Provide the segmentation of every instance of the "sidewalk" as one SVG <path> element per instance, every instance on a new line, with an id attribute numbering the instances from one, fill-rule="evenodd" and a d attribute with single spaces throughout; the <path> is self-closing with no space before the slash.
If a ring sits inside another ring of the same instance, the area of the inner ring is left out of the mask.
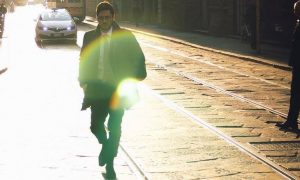
<path id="1" fill-rule="evenodd" d="M 240 58 L 244 60 L 252 61 L 273 66 L 283 69 L 289 70 L 288 63 L 289 49 L 282 47 L 276 47 L 275 45 L 267 44 L 261 44 L 261 51 L 259 54 L 257 51 L 250 48 L 249 42 L 245 42 L 239 39 L 232 38 L 228 37 L 219 37 L 211 35 L 205 34 L 185 32 L 176 31 L 168 29 L 161 28 L 157 26 L 140 25 L 139 27 L 136 27 L 132 24 L 125 22 L 119 22 L 120 25 L 133 31 L 141 31 L 160 36 L 166 39 L 169 39 L 173 41 L 177 41 L 179 43 L 185 44 L 218 53 L 225 54 L 231 56 Z"/>
<path id="2" fill-rule="evenodd" d="M 250 48 L 249 42 L 242 41 L 241 39 L 237 39 L 229 37 L 223 37 L 215 36 L 207 34 L 200 33 L 184 32 L 163 28 L 156 25 L 148 25 L 142 24 L 137 27 L 132 23 L 128 22 L 118 22 L 121 26 L 130 30 L 138 32 L 147 33 L 153 36 L 158 36 L 162 38 L 171 40 L 180 43 L 185 44 L 199 48 L 240 58 L 245 60 L 252 61 L 273 66 L 283 69 L 288 70 L 292 69 L 286 64 L 288 64 L 289 48 L 279 47 L 269 44 L 261 44 L 261 51 L 259 54 L 257 51 Z M 91 17 L 86 17 L 86 21 L 95 22 L 95 18 Z"/>

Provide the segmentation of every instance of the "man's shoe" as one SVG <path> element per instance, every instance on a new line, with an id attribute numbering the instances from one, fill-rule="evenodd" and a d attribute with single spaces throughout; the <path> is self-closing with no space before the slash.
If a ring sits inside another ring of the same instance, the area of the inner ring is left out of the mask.
<path id="1" fill-rule="evenodd" d="M 278 123 L 275 125 L 281 129 L 283 129 L 290 130 L 288 129 L 293 130 L 298 130 L 298 126 L 297 123 L 290 123 L 286 121 L 285 123 Z"/>
<path id="2" fill-rule="evenodd" d="M 109 179 L 116 179 L 116 173 L 113 167 L 114 166 L 108 165 L 106 165 L 106 178 Z"/>

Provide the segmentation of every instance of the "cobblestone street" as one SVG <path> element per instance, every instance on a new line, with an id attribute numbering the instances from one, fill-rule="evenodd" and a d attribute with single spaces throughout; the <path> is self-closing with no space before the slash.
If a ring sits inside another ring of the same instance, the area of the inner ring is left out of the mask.
<path id="1" fill-rule="evenodd" d="M 275 123 L 285 121 L 289 104 L 291 73 L 285 59 L 276 55 L 256 54 L 240 41 L 194 33 L 184 33 L 156 27 L 141 25 L 137 27 L 122 21 L 122 26 L 133 31 L 145 54 L 148 76 L 139 86 L 140 102 L 131 109 L 127 110 L 123 119 L 121 145 L 115 164 L 118 179 L 244 179 L 300 179 L 300 141 L 298 132 L 288 132 L 279 130 Z M 84 33 L 97 25 L 92 17 L 78 25 L 78 40 L 76 44 L 62 43 L 45 43 L 38 47 L 34 40 L 34 6 L 30 7 L 26 6 L 7 16 L 7 23 L 4 38 L 0 40 L 0 145 L 0 179 L 9 180 L 32 179 L 92 180 L 97 179 L 105 179 L 105 168 L 98 166 L 98 156 L 101 147 L 90 131 L 90 110 L 80 111 L 83 95 L 78 83 L 78 59 Z M 23 21 L 15 21 L 22 17 L 28 17 Z M 228 48 L 220 47 L 227 41 Z M 22 33 L 18 27 L 24 27 Z M 286 53 L 280 54 L 285 57 Z"/>

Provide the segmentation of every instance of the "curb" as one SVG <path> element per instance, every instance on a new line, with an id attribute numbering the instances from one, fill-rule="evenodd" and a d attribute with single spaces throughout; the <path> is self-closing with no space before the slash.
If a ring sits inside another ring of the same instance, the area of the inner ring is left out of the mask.
<path id="1" fill-rule="evenodd" d="M 188 46 L 193 47 L 204 50 L 232 57 L 238 58 L 244 60 L 261 64 L 275 67 L 276 68 L 288 71 L 292 70 L 291 69 L 291 67 L 277 63 L 271 62 L 263 59 L 250 56 L 240 55 L 242 54 L 233 53 L 206 47 L 199 45 L 191 43 L 181 40 L 174 38 L 169 37 L 155 34 L 142 31 L 126 27 L 128 30 L 142 34 L 145 34 L 153 37 L 157 37 L 174 42 L 181 44 L 188 45 Z"/>
<path id="2" fill-rule="evenodd" d="M 160 38 L 171 41 L 177 43 L 181 44 L 200 49 L 228 56 L 241 59 L 247 61 L 258 63 L 263 65 L 272 66 L 272 67 L 287 71 L 291 71 L 292 68 L 286 65 L 278 63 L 276 63 L 266 59 L 252 56 L 243 55 L 235 53 L 228 52 L 226 51 L 218 50 L 211 48 L 192 43 L 182 40 L 175 38 L 170 37 L 156 34 L 143 31 L 144 30 L 139 30 L 132 28 L 126 27 L 126 24 L 124 28 L 137 33 L 148 35 L 154 37 Z M 96 21 L 97 20 L 93 17 L 87 16 L 86 19 L 87 22 L 91 22 L 95 23 Z"/>

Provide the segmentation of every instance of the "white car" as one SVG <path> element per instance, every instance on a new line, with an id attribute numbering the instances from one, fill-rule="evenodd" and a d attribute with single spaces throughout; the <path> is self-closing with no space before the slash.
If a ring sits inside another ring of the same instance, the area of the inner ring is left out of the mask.
<path id="1" fill-rule="evenodd" d="M 68 40 L 72 41 L 76 43 L 77 39 L 77 29 L 76 24 L 69 13 L 66 9 L 62 8 L 63 9 L 46 9 L 40 13 L 40 14 L 37 21 L 36 28 L 35 27 L 36 35 L 35 40 L 38 44 L 39 43 L 43 41 L 60 40 Z"/>

